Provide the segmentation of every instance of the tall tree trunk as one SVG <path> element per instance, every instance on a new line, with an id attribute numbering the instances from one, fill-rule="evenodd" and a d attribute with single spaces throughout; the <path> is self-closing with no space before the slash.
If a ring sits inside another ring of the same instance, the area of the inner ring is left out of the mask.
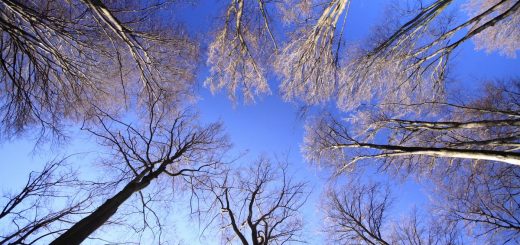
<path id="1" fill-rule="evenodd" d="M 330 147 L 337 149 L 346 148 L 366 148 L 386 151 L 372 156 L 364 156 L 358 158 L 375 158 L 394 157 L 401 156 L 422 155 L 436 157 L 458 158 L 482 160 L 498 161 L 515 165 L 520 167 L 520 153 L 516 152 L 496 151 L 492 150 L 474 149 L 441 148 L 431 147 L 416 147 L 410 146 L 388 145 L 365 143 L 355 143 L 351 144 L 337 144 Z"/>
<path id="2" fill-rule="evenodd" d="M 114 196 L 106 201 L 92 213 L 78 222 L 51 243 L 51 245 L 68 245 L 79 244 L 100 227 L 111 217 L 115 214 L 119 207 L 134 193 L 144 188 L 149 185 L 151 178 L 143 178 L 143 180 L 139 182 L 133 181 L 129 183 L 120 191 Z"/>

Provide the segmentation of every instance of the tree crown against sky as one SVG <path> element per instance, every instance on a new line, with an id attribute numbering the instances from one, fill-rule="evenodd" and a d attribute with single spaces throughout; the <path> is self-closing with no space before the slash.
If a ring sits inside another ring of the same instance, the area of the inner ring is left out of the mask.
<path id="1" fill-rule="evenodd" d="M 391 11 L 384 12 L 387 23 L 378 25 L 363 45 L 345 41 L 344 33 L 349 27 L 347 22 L 350 0 L 340 0 L 327 2 L 301 1 L 275 3 L 260 1 L 232 1 L 224 3 L 221 23 L 217 24 L 207 50 L 207 64 L 211 71 L 206 83 L 213 90 L 226 88 L 233 99 L 239 94 L 247 101 L 253 101 L 256 96 L 271 91 L 266 79 L 274 73 L 281 78 L 280 89 L 285 99 L 302 101 L 309 104 L 323 103 L 334 97 L 340 110 L 354 109 L 363 103 L 382 102 L 401 102 L 418 98 L 442 99 L 451 53 L 468 40 L 474 40 L 480 49 L 499 50 L 512 57 L 518 48 L 516 41 L 518 20 L 517 13 L 519 5 L 516 1 L 470 1 L 462 4 L 455 1 L 409 2 L 397 3 Z M 4 1 L 2 5 L 4 38 L 2 77 L 6 85 L 3 110 L 5 135 L 22 131 L 28 125 L 42 124 L 43 128 L 58 131 L 61 118 L 80 118 L 94 106 L 112 103 L 129 106 L 153 100 L 157 93 L 170 94 L 168 101 L 181 101 L 179 94 L 189 89 L 198 61 L 198 42 L 186 35 L 180 23 L 166 23 L 166 16 L 181 4 L 171 1 L 133 1 L 122 3 L 95 1 L 50 1 L 46 4 L 35 2 Z M 460 6 L 463 10 L 464 18 L 456 18 L 452 12 Z"/>
<path id="2" fill-rule="evenodd" d="M 503 169 L 515 169 L 519 162 L 518 143 L 518 81 L 514 77 L 487 84 L 473 98 L 453 100 L 447 83 L 455 54 L 472 39 L 478 49 L 514 57 L 519 47 L 517 39 L 520 2 L 511 0 L 399 2 L 385 15 L 385 22 L 375 27 L 365 41 L 353 44 L 346 35 L 353 24 L 347 21 L 355 1 L 344 0 L 279 2 L 234 0 L 222 3 L 216 8 L 222 18 L 209 33 L 206 62 L 209 74 L 204 83 L 214 91 L 225 88 L 232 100 L 253 101 L 272 90 L 274 76 L 280 78 L 280 90 L 282 98 L 308 106 L 336 101 L 335 111 L 307 124 L 304 152 L 311 161 L 329 163 L 340 175 L 365 164 L 379 164 L 381 170 L 402 173 L 417 172 L 437 181 L 439 188 L 461 176 L 466 176 L 459 184 L 475 191 L 465 196 L 464 188 L 444 192 L 447 206 L 439 207 L 447 223 L 456 227 L 463 223 L 479 236 L 514 241 L 518 237 L 517 211 L 511 203 L 516 202 L 514 175 L 504 174 Z M 220 153 L 229 147 L 219 124 L 203 125 L 189 113 L 190 99 L 195 97 L 193 82 L 197 74 L 201 42 L 186 33 L 190 26 L 189 17 L 183 26 L 173 17 L 183 3 L 168 1 L 107 1 L 95 0 L 27 2 L 6 0 L 1 2 L 0 25 L 2 32 L 1 80 L 3 84 L 1 106 L 3 136 L 19 135 L 38 124 L 45 139 L 47 130 L 60 137 L 64 125 L 81 121 L 83 129 L 105 146 L 113 158 L 102 163 L 113 170 L 113 175 L 105 176 L 107 183 L 112 183 L 113 192 L 103 194 L 109 199 L 97 202 L 86 210 L 70 201 L 70 209 L 48 213 L 67 216 L 83 211 L 72 220 L 45 218 L 28 222 L 29 226 L 49 220 L 58 225 L 36 227 L 52 230 L 47 238 L 55 244 L 79 243 L 107 224 L 116 223 L 112 217 L 126 208 L 123 204 L 136 203 L 143 217 L 141 226 L 130 225 L 135 232 L 150 231 L 161 241 L 162 231 L 161 218 L 150 205 L 153 198 L 165 193 L 165 188 L 149 188 L 164 185 L 164 180 L 182 179 L 195 198 L 199 192 L 213 193 L 221 209 L 222 226 L 231 225 L 232 229 L 222 229 L 225 242 L 262 244 L 301 240 L 296 236 L 302 225 L 296 214 L 302 205 L 303 184 L 287 181 L 284 167 L 281 176 L 271 178 L 270 166 L 263 161 L 246 174 L 256 173 L 253 181 L 239 173 L 236 181 L 219 183 L 222 161 Z M 448 243 L 457 238 L 437 236 L 448 228 L 444 226 L 425 232 L 415 217 L 392 233 L 381 232 L 383 210 L 366 208 L 350 209 L 350 215 L 336 211 L 348 206 L 363 206 L 366 201 L 385 207 L 387 191 L 371 187 L 352 185 L 329 194 L 332 218 L 347 224 L 347 231 L 338 235 L 357 241 L 387 243 L 422 241 Z M 265 200 L 261 195 L 263 183 L 282 179 Z M 26 231 L 14 229 L 15 237 L 26 239 Z M 243 221 L 235 221 L 232 213 L 249 216 Z M 250 212 L 235 207 L 234 203 L 248 204 Z M 253 219 L 253 205 L 260 210 L 260 219 Z M 370 237 L 356 229 L 367 225 Z M 369 212 L 366 224 L 358 213 Z M 348 121 L 337 118 L 346 114 L 350 117 Z M 203 183 L 218 183 L 209 188 Z M 233 193 L 240 189 L 250 194 Z M 464 13 L 455 12 L 460 6 Z M 249 232 L 250 238 L 242 239 Z"/>
<path id="3" fill-rule="evenodd" d="M 334 190 L 330 190 L 327 194 L 328 197 L 322 206 L 326 211 L 326 227 L 325 231 L 329 233 L 331 241 L 341 244 L 350 244 L 354 243 L 369 244 L 463 244 L 461 232 L 453 222 L 446 222 L 443 220 L 426 220 L 419 214 L 417 210 L 410 210 L 404 218 L 400 218 L 399 221 L 393 224 L 389 214 L 395 198 L 393 197 L 389 187 L 382 183 L 363 183 L 357 179 L 352 179 L 338 191 Z"/>
<path id="4" fill-rule="evenodd" d="M 309 126 L 305 146 L 308 157 L 327 160 L 338 163 L 340 171 L 348 170 L 350 166 L 367 159 L 377 160 L 381 158 L 384 162 L 382 168 L 410 168 L 421 169 L 420 163 L 424 163 L 426 168 L 433 168 L 436 157 L 446 157 L 451 158 L 451 165 L 467 164 L 466 159 L 498 161 L 516 165 L 520 163 L 518 153 L 518 138 L 517 134 L 518 128 L 517 116 L 518 112 L 518 80 L 504 82 L 488 83 L 483 90 L 483 96 L 465 102 L 444 102 L 426 101 L 413 104 L 404 104 L 392 103 L 362 111 L 352 118 L 350 123 L 343 123 L 331 117 L 325 117 L 316 121 L 315 126 Z M 349 153 L 349 148 L 360 148 L 359 152 L 353 150 L 351 156 L 341 157 L 344 151 Z M 348 128 L 348 124 L 355 128 Z"/>
<path id="5" fill-rule="evenodd" d="M 157 2 L 137 1 L 58 1 L 1 1 L 2 34 L 2 78 L 2 120 L 3 136 L 8 136 L 22 132 L 31 127 L 40 126 L 44 133 L 49 131 L 59 135 L 65 119 L 84 120 L 86 115 L 95 106 L 101 106 L 112 113 L 116 113 L 123 108 L 138 105 L 146 107 L 155 100 L 159 93 L 172 103 L 182 101 L 193 79 L 198 56 L 198 44 L 189 38 L 177 23 L 167 23 L 161 15 L 161 6 L 174 4 L 168 1 Z M 111 109 L 108 105 L 115 105 Z"/>
<path id="6" fill-rule="evenodd" d="M 216 182 L 205 184 L 210 194 L 209 200 L 210 206 L 209 210 L 220 210 L 215 214 L 210 213 L 210 220 L 218 225 L 222 231 L 222 242 L 227 244 L 236 241 L 243 244 L 254 244 L 258 245 L 269 244 L 280 244 L 304 241 L 303 231 L 303 220 L 298 210 L 304 205 L 309 194 L 308 185 L 310 183 L 295 180 L 288 171 L 288 163 L 276 162 L 264 156 L 259 158 L 252 164 L 245 168 L 230 170 Z"/>
<path id="7" fill-rule="evenodd" d="M 208 81 L 214 89 L 228 86 L 229 96 L 234 97 L 240 87 L 246 99 L 252 99 L 252 95 L 270 91 L 266 86 L 265 80 L 272 70 L 281 78 L 280 90 L 286 100 L 299 100 L 311 104 L 325 102 L 332 98 L 337 100 L 338 109 L 348 110 L 375 99 L 386 101 L 400 101 L 417 97 L 436 98 L 444 92 L 444 80 L 448 73 L 448 67 L 451 54 L 462 44 L 473 38 L 481 49 L 494 50 L 513 56 L 519 46 L 515 38 L 518 34 L 518 1 L 471 1 L 464 3 L 456 1 L 398 1 L 384 13 L 385 22 L 377 26 L 363 45 L 346 42 L 345 32 L 351 23 L 346 22 L 351 0 L 331 1 L 285 1 L 266 8 L 264 1 L 230 1 L 224 28 L 211 44 L 208 62 L 212 72 Z M 463 17 L 454 15 L 454 8 L 464 8 Z M 213 77 L 222 77 L 217 83 Z M 254 30 L 256 35 L 247 34 Z"/>

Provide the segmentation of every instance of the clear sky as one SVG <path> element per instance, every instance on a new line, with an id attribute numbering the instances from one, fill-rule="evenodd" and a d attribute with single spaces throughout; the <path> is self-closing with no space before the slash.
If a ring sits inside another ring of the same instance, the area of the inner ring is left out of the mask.
<path id="1" fill-rule="evenodd" d="M 287 156 L 296 177 L 310 182 L 313 192 L 303 210 L 304 218 L 309 225 L 306 229 L 313 235 L 312 244 L 324 243 L 318 233 L 321 222 L 319 218 L 319 204 L 322 188 L 326 180 L 327 172 L 305 162 L 301 154 L 300 147 L 302 143 L 304 120 L 300 118 L 298 112 L 299 108 L 296 104 L 283 101 L 279 95 L 277 87 L 279 83 L 276 79 L 269 81 L 273 94 L 260 97 L 255 104 L 244 105 L 241 101 L 235 104 L 230 101 L 224 91 L 213 95 L 202 85 L 208 70 L 203 66 L 199 71 L 198 86 L 199 100 L 196 104 L 203 121 L 210 122 L 218 120 L 222 121 L 234 147 L 230 154 L 247 153 L 240 162 L 251 161 L 261 154 Z M 43 163 L 57 155 L 66 155 L 70 153 L 95 151 L 96 147 L 88 137 L 81 136 L 64 145 L 54 146 L 51 154 L 45 149 L 33 151 L 34 144 L 30 137 L 0 143 L 0 164 L 3 168 L 0 172 L 0 186 L 2 190 L 15 189 L 25 182 L 27 174 L 32 170 L 39 170 Z M 454 60 L 454 67 L 452 76 L 463 84 L 470 84 L 475 89 L 482 80 L 495 78 L 520 77 L 520 60 L 508 58 L 494 54 L 488 54 L 482 51 L 474 52 L 472 43 L 468 42 L 460 48 Z M 358 40 L 366 35 L 373 24 L 380 20 L 383 6 L 389 2 L 384 0 L 368 1 L 352 1 L 347 22 L 346 36 L 348 40 Z M 219 10 L 222 14 L 222 2 L 204 1 L 194 6 L 186 7 L 177 13 L 179 19 L 184 20 L 191 33 L 209 42 L 207 31 L 215 25 L 213 17 Z M 394 185 L 395 193 L 400 193 L 399 200 L 396 204 L 398 210 L 406 211 L 415 205 L 420 206 L 426 199 L 420 187 L 409 181 L 404 183 Z M 207 236 L 203 241 L 198 240 L 196 225 L 184 223 L 176 223 L 177 228 L 180 232 L 185 244 L 218 244 L 220 240 L 216 237 Z M 78 165 L 93 159 L 87 156 L 74 159 Z M 371 177 L 376 179 L 385 178 L 380 176 Z M 329 108 L 334 106 L 324 105 Z"/>

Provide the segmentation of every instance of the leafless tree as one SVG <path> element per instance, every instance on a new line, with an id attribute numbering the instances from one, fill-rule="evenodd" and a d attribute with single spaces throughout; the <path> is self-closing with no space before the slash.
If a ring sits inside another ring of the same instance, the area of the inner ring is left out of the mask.
<path id="1" fill-rule="evenodd" d="M 70 222 L 74 222 L 78 216 L 89 212 L 94 198 L 96 185 L 79 180 L 73 171 L 65 171 L 66 164 L 64 159 L 61 160 L 49 162 L 41 172 L 31 172 L 27 181 L 21 191 L 15 194 L 6 194 L 1 198 L 0 215 L 0 223 L 3 227 L 0 236 L 0 244 L 32 244 L 47 241 L 53 237 L 57 233 L 63 232 Z"/>
<path id="2" fill-rule="evenodd" d="M 231 2 L 227 8 L 224 25 L 217 33 L 215 39 L 211 44 L 209 50 L 208 64 L 211 68 L 211 75 L 206 81 L 213 91 L 218 89 L 227 88 L 229 95 L 234 99 L 238 88 L 242 88 L 242 93 L 247 101 L 252 101 L 255 94 L 265 93 L 270 91 L 266 78 L 267 71 L 273 68 L 284 79 L 280 87 L 286 99 L 304 98 L 308 103 L 317 103 L 329 98 L 336 87 L 340 44 L 343 31 L 336 33 L 338 25 L 342 31 L 345 25 L 339 25 L 340 16 L 348 9 L 349 1 L 345 0 L 319 1 L 290 1 L 274 2 L 275 8 L 272 1 L 248 1 L 239 0 Z M 281 31 L 290 30 L 291 32 L 287 42 L 279 50 L 274 33 L 273 26 L 288 25 Z"/>
<path id="3" fill-rule="evenodd" d="M 280 87 L 286 99 L 302 98 L 308 103 L 313 104 L 329 99 L 333 93 L 337 89 L 340 49 L 341 40 L 345 23 L 339 24 L 340 18 L 343 14 L 343 19 L 345 22 L 347 16 L 347 12 L 350 2 L 349 0 L 333 0 L 320 4 L 309 1 L 293 1 L 288 4 L 297 4 L 294 2 L 302 2 L 301 7 L 309 9 L 309 5 L 324 6 L 322 10 L 317 12 L 321 15 L 317 18 L 313 18 L 312 14 L 302 16 L 305 20 L 295 20 L 306 23 L 298 26 L 296 31 L 292 33 L 288 41 L 278 54 L 274 65 L 277 71 L 282 76 L 283 81 Z M 306 11 L 313 13 L 314 9 Z M 341 33 L 336 33 L 339 27 Z M 289 8 L 296 8 L 293 6 L 286 6 Z"/>
<path id="4" fill-rule="evenodd" d="M 388 11 L 384 21 L 371 32 L 371 37 L 361 43 L 345 45 L 342 39 L 347 18 L 350 1 L 286 1 L 289 10 L 279 10 L 294 27 L 293 33 L 278 54 L 273 67 L 283 79 L 280 88 L 286 99 L 301 99 L 307 104 L 321 103 L 335 97 L 339 109 L 348 111 L 375 100 L 386 103 L 395 102 L 412 101 L 418 98 L 436 100 L 443 97 L 445 90 L 445 81 L 449 68 L 451 53 L 468 40 L 474 40 L 477 44 L 477 48 L 492 51 L 497 50 L 512 57 L 519 48 L 518 37 L 519 8 L 520 2 L 512 0 L 494 1 L 468 1 L 465 5 L 452 0 L 440 0 L 429 3 L 417 2 L 416 6 L 403 10 L 401 6 L 396 6 Z M 463 6 L 463 12 L 469 17 L 462 17 L 451 11 L 459 4 Z M 340 17 L 344 18 L 342 24 Z"/>
<path id="5" fill-rule="evenodd" d="M 471 1 L 463 6 L 470 17 L 464 18 L 452 15 L 453 5 L 461 3 L 451 0 L 438 0 L 426 5 L 422 1 L 418 1 L 417 7 L 405 12 L 412 13 L 409 17 L 397 15 L 400 11 L 393 9 L 387 12 L 394 13 L 394 17 L 387 17 L 388 21 L 377 27 L 373 32 L 369 47 L 356 48 L 350 52 L 350 56 L 342 71 L 338 92 L 338 107 L 344 110 L 354 109 L 364 102 L 369 102 L 375 98 L 382 102 L 400 102 L 422 98 L 433 100 L 442 96 L 445 91 L 444 83 L 449 67 L 449 62 L 452 52 L 465 42 L 474 38 L 480 47 L 489 50 L 505 49 L 509 55 L 520 48 L 517 42 L 512 37 L 518 36 L 518 21 L 520 2 L 512 0 L 496 1 Z M 401 19 L 408 19 L 406 23 L 400 24 Z"/>
<path id="6" fill-rule="evenodd" d="M 502 54 L 511 57 L 516 57 L 516 52 L 520 46 L 519 39 L 520 31 L 513 26 L 520 24 L 520 16 L 517 8 L 517 11 L 508 16 L 502 17 L 507 21 L 498 21 L 494 23 L 492 27 L 486 29 L 475 35 L 473 40 L 476 45 L 477 49 L 485 49 L 487 52 L 498 51 Z M 496 4 L 500 4 L 498 1 L 469 1 L 464 7 L 469 14 L 476 15 L 492 7 Z M 505 12 L 507 8 L 513 7 L 514 1 L 505 1 L 499 6 L 497 8 L 496 12 Z M 489 15 L 480 21 L 480 24 L 490 20 L 497 15 Z"/>
<path id="7" fill-rule="evenodd" d="M 305 182 L 294 182 L 287 172 L 287 165 L 282 163 L 274 166 L 268 158 L 259 158 L 252 166 L 229 173 L 221 183 L 212 185 L 209 189 L 215 195 L 214 207 L 221 210 L 215 218 L 221 217 L 220 224 L 223 234 L 223 239 L 226 244 L 234 243 L 263 245 L 268 244 L 284 244 L 288 242 L 302 242 L 300 233 L 303 225 L 299 210 L 305 202 L 308 194 Z"/>
<path id="8" fill-rule="evenodd" d="M 207 62 L 210 67 L 210 75 L 205 82 L 210 87 L 213 92 L 223 88 L 227 88 L 229 96 L 234 100 L 236 95 L 236 90 L 240 88 L 245 101 L 254 101 L 254 95 L 270 92 L 269 86 L 266 79 L 266 58 L 276 49 L 276 43 L 271 27 L 266 1 L 262 0 L 249 1 L 245 0 L 231 0 L 226 9 L 225 20 L 222 27 L 216 32 L 215 40 L 210 45 L 208 58 Z"/>
<path id="9" fill-rule="evenodd" d="M 445 244 L 449 245 L 464 244 L 471 241 L 472 238 L 464 236 L 461 229 L 456 222 L 447 222 L 444 220 L 436 220 L 437 216 L 429 216 L 419 215 L 418 211 L 414 210 L 408 217 L 401 218 L 398 222 L 400 224 L 395 224 L 392 230 L 389 240 L 391 244 Z M 424 222 L 424 219 L 428 219 L 430 222 Z"/>
<path id="10" fill-rule="evenodd" d="M 0 59 L 0 81 L 2 82 L 0 111 L 2 119 L 2 129 L 6 136 L 25 131 L 29 126 L 41 125 L 43 129 L 59 133 L 63 119 L 75 119 L 82 120 L 86 111 L 92 110 L 91 103 L 109 110 L 108 104 L 128 105 L 137 101 L 144 105 L 151 104 L 157 94 L 171 94 L 170 98 L 179 99 L 179 94 L 185 92 L 192 79 L 198 53 L 198 46 L 175 24 L 166 24 L 160 10 L 171 5 L 170 1 L 136 1 L 64 0 L 31 1 L 5 0 L 0 3 L 0 26 L 2 33 L 0 44 L 2 52 Z"/>
<path id="11" fill-rule="evenodd" d="M 397 16 L 394 24 L 384 23 L 376 32 L 372 47 L 344 52 L 340 50 L 349 4 L 349 0 L 311 1 L 307 0 L 282 2 L 233 0 L 227 6 L 222 26 L 216 31 L 214 41 L 210 44 L 207 62 L 211 69 L 210 76 L 205 82 L 214 90 L 226 87 L 231 97 L 235 97 L 237 89 L 241 89 L 246 100 L 254 101 L 254 94 L 270 92 L 266 77 L 272 65 L 282 78 L 281 90 L 287 99 L 302 98 L 309 104 L 325 101 L 335 94 L 338 98 L 338 107 L 348 110 L 378 93 L 384 98 L 400 99 L 411 95 L 412 89 L 425 96 L 443 92 L 443 81 L 450 53 L 467 40 L 474 38 L 480 47 L 487 50 L 501 49 L 511 55 L 518 49 L 517 30 L 519 2 L 512 0 L 492 1 L 471 1 L 463 6 L 469 17 L 451 27 L 446 27 L 445 12 L 456 3 L 452 0 L 438 0 L 426 5 L 419 1 L 411 16 Z M 6 83 L 3 111 L 5 124 L 9 131 L 19 132 L 30 122 L 38 122 L 52 129 L 62 116 L 90 108 L 82 102 L 104 99 L 114 92 L 126 92 L 116 98 L 126 98 L 130 94 L 140 94 L 140 99 L 152 101 L 158 91 L 173 91 L 192 80 L 198 46 L 175 25 L 166 25 L 161 10 L 172 5 L 170 0 L 160 0 L 152 2 L 136 0 L 121 2 L 90 0 L 65 1 L 61 0 L 23 2 L 11 0 L 2 2 L 2 78 Z M 291 27 L 279 29 L 292 32 L 283 48 L 278 50 L 273 26 L 279 26 L 284 23 Z M 410 19 L 405 24 L 399 24 L 400 19 Z M 431 76 L 431 83 L 422 81 Z M 119 67 L 110 71 L 107 67 Z M 131 93 L 130 88 L 139 88 Z"/>
<path id="12" fill-rule="evenodd" d="M 484 161 L 495 161 L 518 165 L 520 161 L 518 130 L 519 120 L 519 84 L 516 79 L 508 82 L 496 83 L 488 83 L 480 98 L 458 102 L 425 102 L 418 104 L 391 104 L 381 106 L 379 111 L 373 112 L 371 107 L 366 113 L 360 113 L 349 122 L 343 122 L 330 117 L 320 120 L 313 126 L 309 126 L 307 130 L 305 151 L 310 159 L 333 163 L 339 171 L 347 170 L 355 164 L 367 159 L 380 160 L 384 169 L 391 168 L 410 171 L 428 171 L 436 166 L 435 161 L 448 161 L 449 164 L 441 167 L 450 166 L 454 168 L 471 162 L 478 164 Z M 391 116 L 400 114 L 401 118 Z"/>
<path id="13" fill-rule="evenodd" d="M 500 31 L 502 35 L 506 34 L 513 34 L 518 32 L 513 27 L 518 21 L 518 9 L 520 5 L 518 1 L 510 0 L 495 1 L 493 0 L 487 0 L 483 1 L 469 1 L 465 7 L 471 16 L 456 27 L 443 31 L 428 43 L 422 46 L 412 53 L 412 57 L 428 53 L 428 55 L 418 60 L 420 65 L 430 59 L 438 60 L 437 55 L 446 56 L 461 44 L 477 35 L 489 39 L 488 42 L 493 43 L 493 46 L 497 45 L 502 42 L 506 43 L 515 41 L 507 41 L 502 39 L 503 37 L 497 35 L 485 37 L 480 32 Z M 420 6 L 418 14 L 403 25 L 388 38 L 386 39 L 373 50 L 373 55 L 384 55 L 386 51 L 394 51 L 401 48 L 400 45 L 406 44 L 408 39 L 409 41 L 426 34 L 430 25 L 434 23 L 435 18 L 442 17 L 442 13 L 456 1 L 450 0 L 438 0 L 426 6 Z M 458 34 L 464 34 L 446 45 L 437 46 Z M 500 26 L 495 26 L 500 22 Z M 513 46 L 513 50 L 518 48 Z"/>
<path id="14" fill-rule="evenodd" d="M 388 217 L 384 217 L 391 203 L 390 193 L 388 189 L 383 189 L 381 185 L 374 184 L 370 186 L 356 186 L 351 183 L 350 185 L 345 187 L 343 191 L 339 193 L 333 192 L 328 193 L 326 208 L 326 218 L 328 227 L 326 229 L 336 242 L 347 243 L 365 242 L 369 244 L 388 244 L 383 238 L 383 221 Z"/>
<path id="15" fill-rule="evenodd" d="M 338 121 L 331 116 L 307 128 L 306 149 L 309 158 L 332 164 L 340 174 L 362 167 L 364 163 L 377 166 L 381 170 L 399 174 L 419 173 L 428 175 L 435 185 L 432 189 L 436 200 L 436 208 L 444 218 L 441 222 L 457 226 L 461 224 L 466 227 L 472 237 L 479 239 L 489 239 L 490 243 L 518 241 L 518 221 L 516 174 L 519 162 L 518 143 L 518 81 L 513 81 L 487 83 L 481 94 L 470 100 L 460 95 L 448 102 L 425 102 L 414 104 L 384 104 L 376 107 L 379 111 L 374 112 L 372 107 L 365 112 L 360 112 L 346 121 Z M 392 235 L 392 239 L 412 239 L 409 227 L 398 227 L 397 232 Z M 415 223 L 414 217 L 409 221 Z"/>
<path id="16" fill-rule="evenodd" d="M 446 222 L 458 222 L 463 224 L 468 230 L 470 234 L 482 241 L 486 241 L 490 243 L 518 243 L 520 238 L 520 212 L 519 179 L 520 169 L 516 166 L 499 163 L 491 164 L 481 165 L 477 167 L 468 167 L 463 171 L 458 171 L 458 178 L 447 178 L 437 177 L 438 181 L 436 193 L 438 198 L 435 203 L 435 208 L 439 212 Z"/>
<path id="17" fill-rule="evenodd" d="M 74 224 L 52 242 L 51 244 L 79 244 L 109 220 L 127 200 L 134 196 L 141 201 L 145 226 L 149 225 L 146 219 L 149 215 L 158 218 L 149 206 L 143 193 L 150 185 L 162 178 L 168 178 L 173 180 L 184 181 L 189 185 L 203 180 L 193 181 L 194 178 L 205 178 L 218 165 L 220 153 L 228 146 L 226 139 L 222 134 L 220 124 L 213 124 L 203 127 L 197 126 L 195 118 L 187 112 L 180 112 L 172 113 L 158 107 L 161 103 L 157 103 L 152 106 L 152 111 L 146 111 L 142 121 L 134 124 L 126 123 L 100 110 L 96 116 L 95 126 L 84 126 L 87 130 L 101 140 L 101 144 L 111 149 L 113 154 L 107 164 L 120 172 L 117 179 L 109 180 L 121 187 L 119 191 L 96 208 L 93 212 Z"/>
<path id="18" fill-rule="evenodd" d="M 329 235 L 330 239 L 337 243 L 346 244 L 463 244 L 457 229 L 448 223 L 439 224 L 431 223 L 424 225 L 419 221 L 415 212 L 408 218 L 402 218 L 396 221 L 392 228 L 391 219 L 396 217 L 390 217 L 393 199 L 388 187 L 378 183 L 364 184 L 352 179 L 349 183 L 337 191 L 332 190 L 328 192 L 326 202 L 325 200 L 326 222 L 325 230 Z"/>

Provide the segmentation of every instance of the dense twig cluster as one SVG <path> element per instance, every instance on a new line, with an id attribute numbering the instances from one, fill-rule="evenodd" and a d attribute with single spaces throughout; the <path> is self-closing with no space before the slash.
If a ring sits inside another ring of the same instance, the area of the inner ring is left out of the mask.
<path id="1" fill-rule="evenodd" d="M 240 88 L 245 101 L 254 101 L 254 96 L 256 95 L 270 92 L 269 86 L 266 79 L 266 60 L 271 48 L 269 37 L 274 43 L 274 38 L 272 33 L 264 0 L 249 1 L 245 0 L 232 0 L 227 7 L 224 24 L 217 32 L 215 39 L 210 45 L 207 63 L 210 67 L 210 75 L 205 82 L 210 87 L 213 92 L 223 88 L 228 89 L 228 94 L 234 101 L 237 94 L 236 90 Z"/>
<path id="2" fill-rule="evenodd" d="M 10 1 L 0 2 L 0 20 L 2 35 L 0 45 L 2 49 L 0 60 L 0 78 L 3 85 L 0 110 L 2 121 L 2 128 L 6 135 L 16 134 L 26 130 L 27 126 L 40 125 L 43 130 L 50 130 L 54 133 L 60 134 L 64 119 L 83 119 L 85 113 L 92 109 L 91 105 L 104 106 L 104 110 L 118 111 L 105 105 L 113 103 L 121 105 L 127 105 L 135 100 L 146 103 L 151 103 L 159 93 L 173 100 L 186 91 L 192 78 L 198 51 L 197 46 L 178 27 L 167 27 L 156 21 L 161 7 L 170 3 L 161 1 L 153 4 L 145 1 L 133 1 L 104 3 L 98 0 L 70 1 L 53 0 L 49 1 Z"/>

